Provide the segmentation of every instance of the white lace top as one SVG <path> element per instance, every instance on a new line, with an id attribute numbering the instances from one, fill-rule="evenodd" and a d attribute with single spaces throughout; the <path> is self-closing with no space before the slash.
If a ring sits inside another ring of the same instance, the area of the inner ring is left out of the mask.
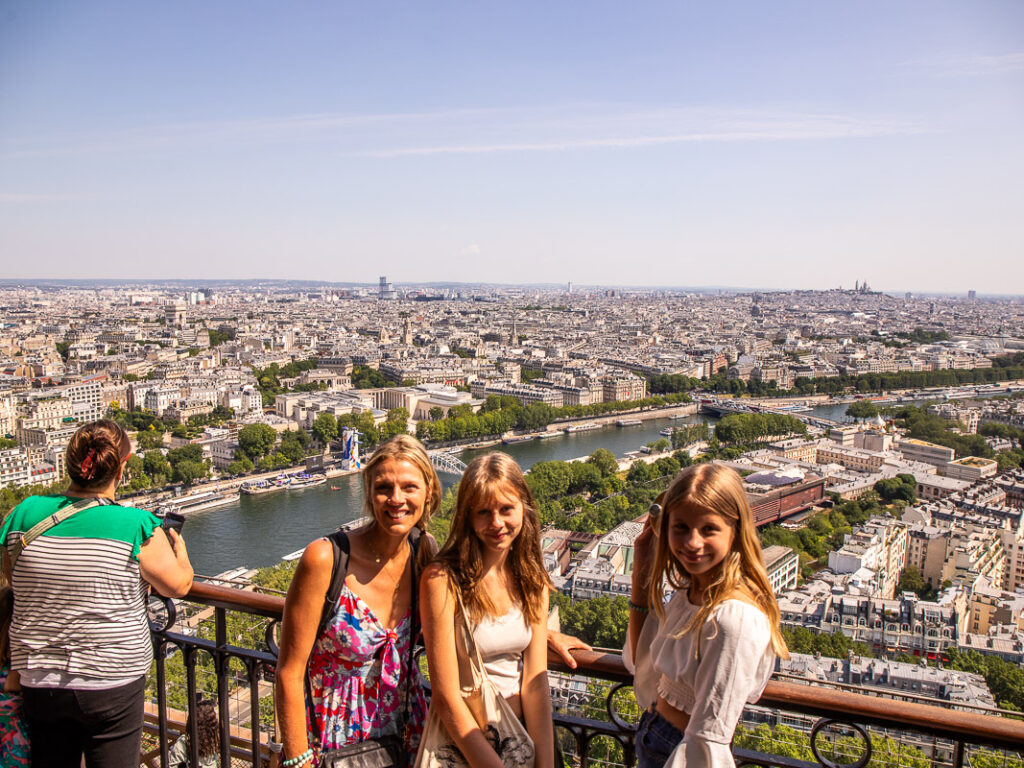
<path id="1" fill-rule="evenodd" d="M 686 627 L 698 608 L 690 603 L 685 591 L 678 591 L 667 604 L 663 623 L 651 612 L 641 632 L 638 651 L 631 648 L 628 638 L 623 658 L 627 668 L 634 672 L 634 693 L 641 707 L 646 708 L 660 696 L 690 717 L 683 739 L 666 764 L 666 768 L 718 768 L 735 766 L 729 746 L 744 705 L 759 698 L 774 668 L 775 658 L 768 619 L 759 608 L 740 600 L 727 600 L 718 606 L 700 630 L 699 657 L 696 631 L 674 640 L 671 636 Z"/>

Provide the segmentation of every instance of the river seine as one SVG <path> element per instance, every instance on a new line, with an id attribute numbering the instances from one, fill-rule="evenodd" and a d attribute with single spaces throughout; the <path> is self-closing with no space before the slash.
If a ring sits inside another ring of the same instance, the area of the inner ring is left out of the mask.
<path id="1" fill-rule="evenodd" d="M 253 568 L 276 564 L 285 555 L 300 549 L 312 540 L 362 515 L 362 498 L 359 477 L 354 474 L 330 479 L 327 484 L 296 491 L 285 491 L 257 496 L 242 496 L 238 502 L 189 515 L 183 532 L 196 573 L 211 576 L 242 566 Z M 479 453 L 495 450 L 507 451 L 525 469 L 540 461 L 565 460 L 587 456 L 599 448 L 605 448 L 619 457 L 659 438 L 659 431 L 667 427 L 714 420 L 708 417 L 694 416 L 684 420 L 656 419 L 643 422 L 641 426 L 621 427 L 611 426 L 596 430 L 486 449 L 465 451 L 458 455 L 466 463 Z M 840 421 L 847 405 L 833 405 L 813 409 L 809 414 Z M 458 481 L 456 476 L 442 474 L 441 478 L 446 487 Z"/>

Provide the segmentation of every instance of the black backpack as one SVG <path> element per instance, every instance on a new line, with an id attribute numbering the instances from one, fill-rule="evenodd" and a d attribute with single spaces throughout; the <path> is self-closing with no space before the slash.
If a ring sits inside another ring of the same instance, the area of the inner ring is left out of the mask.
<path id="1" fill-rule="evenodd" d="M 316 636 L 319 637 L 324 631 L 333 615 L 345 581 L 350 553 L 350 546 L 347 533 L 340 529 L 325 537 L 332 544 L 333 560 L 331 578 L 326 595 Z M 422 531 L 418 528 L 413 528 L 407 537 L 412 551 L 412 575 L 413 579 L 411 604 L 414 627 L 418 628 L 414 635 L 414 639 L 418 632 L 419 621 L 417 616 L 418 604 L 418 565 L 417 561 Z"/>

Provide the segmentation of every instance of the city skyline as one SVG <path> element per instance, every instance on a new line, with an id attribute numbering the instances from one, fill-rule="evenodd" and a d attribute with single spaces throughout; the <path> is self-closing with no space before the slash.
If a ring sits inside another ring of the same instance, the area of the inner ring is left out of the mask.
<path id="1" fill-rule="evenodd" d="M 315 3 L 299 8 L 192 4 L 145 8 L 121 2 L 32 4 L 23 0 L 0 0 L 0 266 L 5 279 L 100 278 L 289 279 L 373 285 L 381 273 L 398 283 L 531 283 L 756 290 L 851 288 L 855 279 L 889 292 L 1015 295 L 1024 283 L 1020 195 L 1024 9 L 1009 2 L 861 4 L 857 8 L 745 3 L 688 9 L 658 2 L 625 11 L 610 2 L 582 7 L 411 5 L 371 8 Z"/>

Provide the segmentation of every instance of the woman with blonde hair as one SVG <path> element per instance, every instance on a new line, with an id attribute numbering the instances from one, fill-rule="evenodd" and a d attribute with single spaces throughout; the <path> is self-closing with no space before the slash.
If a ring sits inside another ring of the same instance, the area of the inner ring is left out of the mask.
<path id="1" fill-rule="evenodd" d="M 407 763 L 417 749 L 426 713 L 425 695 L 420 675 L 411 661 L 410 649 L 419 632 L 419 618 L 413 606 L 418 575 L 437 547 L 425 528 L 441 499 L 441 483 L 421 443 L 409 435 L 399 435 L 383 443 L 362 469 L 364 500 L 370 521 L 343 537 L 342 549 L 347 548 L 347 570 L 338 599 L 324 609 L 336 562 L 334 544 L 324 537 L 307 546 L 288 591 L 284 610 L 276 683 L 277 704 L 283 738 L 283 764 L 291 768 L 315 764 L 323 752 L 371 740 L 387 743 L 401 764 Z"/>
<path id="2" fill-rule="evenodd" d="M 553 764 L 553 730 L 547 672 L 547 640 L 546 619 L 550 581 L 544 569 L 540 547 L 540 527 L 532 496 L 517 463 L 505 454 L 491 453 L 472 460 L 460 483 L 450 533 L 435 562 L 427 568 L 421 585 L 425 641 L 432 688 L 431 708 L 438 707 L 440 719 L 463 759 L 472 767 L 513 765 L 521 755 L 504 754 L 507 746 L 483 728 L 460 693 L 459 657 L 468 653 L 456 640 L 458 622 L 467 621 L 488 678 L 518 717 L 525 720 L 525 728 L 533 742 L 537 768 L 550 768 Z"/>
<path id="3" fill-rule="evenodd" d="M 774 667 L 775 657 L 789 657 L 780 627 L 780 615 L 763 562 L 759 540 L 741 478 L 734 470 L 716 464 L 700 464 L 684 469 L 658 499 L 636 543 L 630 617 L 624 660 L 635 672 L 634 694 L 645 708 L 636 736 L 638 768 L 653 768 L 668 765 L 678 768 L 721 768 L 734 765 L 729 746 L 744 705 L 759 698 Z M 676 590 L 666 604 L 665 584 Z"/>

